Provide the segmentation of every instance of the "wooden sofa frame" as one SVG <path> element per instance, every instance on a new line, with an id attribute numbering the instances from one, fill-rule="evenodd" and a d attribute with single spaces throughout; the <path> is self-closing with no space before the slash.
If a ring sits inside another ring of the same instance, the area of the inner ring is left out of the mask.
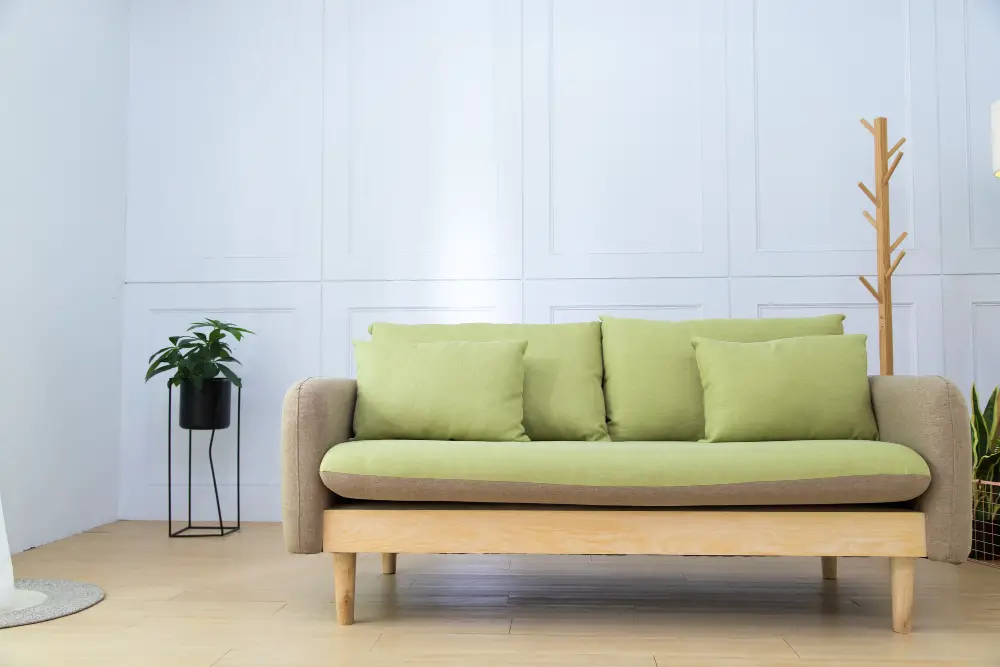
<path id="1" fill-rule="evenodd" d="M 323 550 L 333 553 L 337 619 L 342 626 L 354 623 L 356 553 L 381 552 L 383 574 L 395 574 L 397 553 L 471 553 L 731 556 L 821 556 L 823 579 L 836 579 L 838 556 L 876 556 L 889 558 L 893 631 L 908 634 L 912 624 L 915 559 L 926 556 L 925 515 L 919 511 L 887 509 L 822 511 L 777 507 L 745 510 L 631 509 L 572 507 L 469 505 L 430 505 L 373 502 L 339 506 L 325 511 L 323 519 Z"/>

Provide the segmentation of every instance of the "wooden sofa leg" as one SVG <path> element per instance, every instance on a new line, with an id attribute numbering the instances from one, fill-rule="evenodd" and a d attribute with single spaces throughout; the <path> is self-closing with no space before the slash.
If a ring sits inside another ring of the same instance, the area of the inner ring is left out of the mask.
<path id="1" fill-rule="evenodd" d="M 382 575 L 393 575 L 396 573 L 397 555 L 396 553 L 381 553 L 382 565 Z"/>
<path id="2" fill-rule="evenodd" d="M 354 624 L 356 567 L 356 553 L 333 553 L 334 561 L 334 580 L 337 620 L 340 625 L 349 625 Z"/>
<path id="3" fill-rule="evenodd" d="M 822 576 L 824 580 L 836 580 L 838 573 L 838 565 L 837 556 L 831 557 L 821 557 L 822 571 Z"/>
<path id="4" fill-rule="evenodd" d="M 892 602 L 893 630 L 898 633 L 907 634 L 911 631 L 915 573 L 915 557 L 891 557 L 890 562 L 891 596 Z"/>

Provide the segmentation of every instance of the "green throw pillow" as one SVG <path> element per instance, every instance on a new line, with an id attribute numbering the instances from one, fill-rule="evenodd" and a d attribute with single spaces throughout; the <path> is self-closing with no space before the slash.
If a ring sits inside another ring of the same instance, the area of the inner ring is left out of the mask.
<path id="1" fill-rule="evenodd" d="M 412 343 L 451 341 L 487 341 L 520 340 L 528 343 L 524 358 L 524 427 L 530 439 L 539 441 L 562 440 L 609 441 L 602 387 L 603 371 L 600 322 L 562 324 L 496 324 L 490 323 L 407 325 L 375 322 L 369 329 L 373 342 Z"/>
<path id="2" fill-rule="evenodd" d="M 692 341 L 703 386 L 706 439 L 712 442 L 791 440 L 878 439 L 877 427 L 872 410 L 864 335 L 802 337 L 756 343 L 735 343 L 697 338 Z"/>
<path id="3" fill-rule="evenodd" d="M 611 440 L 695 441 L 704 437 L 704 417 L 700 376 L 690 339 L 697 337 L 738 342 L 755 342 L 802 336 L 842 334 L 844 316 L 839 314 L 807 318 L 712 319 L 672 322 L 602 317 L 604 367 L 605 371 L 604 389 Z"/>
<path id="4" fill-rule="evenodd" d="M 525 341 L 506 341 L 479 343 L 461 341 L 419 344 L 396 344 L 367 341 L 354 343 L 357 368 L 358 395 L 354 418 L 354 431 L 357 439 L 405 439 L 503 441 L 528 441 L 523 426 L 523 397 Z"/>

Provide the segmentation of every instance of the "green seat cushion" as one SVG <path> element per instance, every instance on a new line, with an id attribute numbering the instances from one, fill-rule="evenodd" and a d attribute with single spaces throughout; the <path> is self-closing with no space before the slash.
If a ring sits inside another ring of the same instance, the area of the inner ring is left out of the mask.
<path id="1" fill-rule="evenodd" d="M 480 323 L 449 325 L 404 325 L 388 323 L 376 323 L 370 326 L 373 341 L 417 343 L 444 341 L 478 341 L 525 340 L 528 344 L 524 357 L 524 426 L 530 440 L 575 440 L 608 441 L 602 385 L 603 372 L 600 322 L 575 324 L 502 324 Z"/>
<path id="2" fill-rule="evenodd" d="M 354 431 L 358 438 L 392 438 L 503 441 L 523 441 L 528 439 L 523 429 L 523 356 L 527 345 L 526 341 L 502 341 L 479 343 L 460 341 L 419 344 L 393 344 L 366 341 L 355 343 L 358 394 L 354 417 Z"/>
<path id="3" fill-rule="evenodd" d="M 867 370 L 866 335 L 833 335 L 790 338 L 758 343 L 737 343 L 697 338 L 693 341 L 704 392 L 705 430 L 708 441 L 806 440 L 815 439 L 854 439 L 871 440 L 879 437 L 872 408 Z"/>
<path id="4" fill-rule="evenodd" d="M 718 443 L 692 442 L 537 442 L 523 443 L 378 440 L 345 442 L 332 447 L 320 463 L 320 474 L 327 487 L 343 497 L 376 500 L 481 502 L 645 506 L 811 504 L 896 502 L 915 498 L 927 488 L 931 476 L 927 465 L 917 453 L 904 446 L 886 442 L 849 440 Z"/>
<path id="5" fill-rule="evenodd" d="M 737 342 L 755 342 L 802 336 L 842 334 L 844 315 L 827 315 L 813 318 L 713 319 L 674 322 L 602 317 L 605 378 L 604 389 L 611 440 L 697 441 L 705 436 L 701 381 L 691 340 L 696 337 Z"/>

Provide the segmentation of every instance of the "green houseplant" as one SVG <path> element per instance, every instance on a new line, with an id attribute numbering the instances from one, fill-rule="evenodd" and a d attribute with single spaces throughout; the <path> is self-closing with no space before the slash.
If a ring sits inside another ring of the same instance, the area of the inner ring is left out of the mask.
<path id="1" fill-rule="evenodd" d="M 191 324 L 184 335 L 169 337 L 170 345 L 155 352 L 149 357 L 150 365 L 145 376 L 146 382 L 162 373 L 173 371 L 167 386 L 180 386 L 180 427 L 196 430 L 221 429 L 229 427 L 231 411 L 231 386 L 242 387 L 241 379 L 229 366 L 240 363 L 232 354 L 227 335 L 239 342 L 246 335 L 254 332 L 234 324 L 208 318 Z"/>
<path id="2" fill-rule="evenodd" d="M 973 533 L 973 558 L 993 560 L 1000 557 L 1000 524 L 996 521 L 1000 511 L 1000 434 L 998 430 L 1000 415 L 997 404 L 1000 389 L 994 388 L 987 400 L 985 407 L 981 409 L 977 390 L 973 384 L 971 399 L 972 405 L 971 434 L 973 454 L 974 498 Z"/>

